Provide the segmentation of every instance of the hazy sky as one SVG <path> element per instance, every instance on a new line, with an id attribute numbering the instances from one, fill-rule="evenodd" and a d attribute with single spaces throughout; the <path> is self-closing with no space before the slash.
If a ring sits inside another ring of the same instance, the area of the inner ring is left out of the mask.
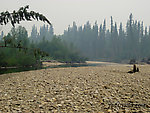
<path id="1" fill-rule="evenodd" d="M 21 6 L 30 5 L 30 10 L 35 10 L 33 11 L 39 12 L 43 14 L 50 20 L 54 27 L 55 33 L 58 34 L 62 34 L 65 29 L 75 21 L 78 26 L 85 24 L 88 20 L 92 24 L 94 24 L 97 19 L 98 24 L 101 24 L 105 18 L 107 21 L 107 25 L 111 24 L 110 23 L 110 16 L 113 16 L 114 20 L 115 21 L 119 24 L 121 22 L 123 22 L 124 27 L 125 25 L 130 13 L 133 13 L 133 17 L 138 20 L 143 21 L 146 26 L 150 26 L 150 17 L 149 13 L 150 9 L 149 3 L 150 5 L 150 0 L 0 0 L 1 2 L 0 11 L 4 11 L 9 10 L 11 13 L 13 9 L 18 10 Z M 35 22 L 22 22 L 21 25 L 26 27 L 29 30 L 31 30 L 33 24 L 37 24 L 38 26 L 44 24 L 41 22 L 37 22 L 33 21 Z M 5 26 L 0 26 L 0 30 L 9 30 L 9 25 Z"/>

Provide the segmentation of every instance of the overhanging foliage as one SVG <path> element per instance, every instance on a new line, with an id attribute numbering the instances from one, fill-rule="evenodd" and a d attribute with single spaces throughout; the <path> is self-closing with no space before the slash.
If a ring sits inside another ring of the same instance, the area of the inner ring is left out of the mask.
<path id="1" fill-rule="evenodd" d="M 42 14 L 38 13 L 34 11 L 28 11 L 29 7 L 29 5 L 28 5 L 24 7 L 22 7 L 17 11 L 14 10 L 11 14 L 9 11 L 1 12 L 0 17 L 0 23 L 1 25 L 5 25 L 10 22 L 11 22 L 12 26 L 15 27 L 15 24 L 20 24 L 20 21 L 28 21 L 37 20 L 37 21 L 39 20 L 45 22 L 46 22 L 50 25 L 51 25 L 50 21 Z"/>

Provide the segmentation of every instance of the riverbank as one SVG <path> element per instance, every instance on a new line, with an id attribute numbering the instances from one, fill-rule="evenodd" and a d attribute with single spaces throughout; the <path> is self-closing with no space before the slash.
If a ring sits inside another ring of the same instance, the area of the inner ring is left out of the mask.
<path id="1" fill-rule="evenodd" d="M 146 112 L 150 111 L 150 65 L 139 65 L 140 72 L 138 73 L 130 74 L 126 73 L 133 67 L 130 65 L 122 65 L 117 64 L 115 65 L 107 65 L 91 67 L 79 67 L 57 68 L 53 68 L 31 71 L 15 73 L 8 74 L 4 74 L 0 76 L 0 112 L 27 112 L 25 113 L 34 112 L 72 112 L 113 112 L 117 111 L 124 112 L 122 111 L 130 112 L 139 111 Z"/>

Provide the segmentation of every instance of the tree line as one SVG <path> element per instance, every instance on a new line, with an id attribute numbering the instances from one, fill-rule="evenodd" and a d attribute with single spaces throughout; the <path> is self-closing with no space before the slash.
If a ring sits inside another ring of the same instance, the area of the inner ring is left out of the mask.
<path id="1" fill-rule="evenodd" d="M 48 29 L 48 26 L 42 25 L 44 26 L 41 26 L 39 33 L 34 25 L 31 34 L 31 36 L 28 36 L 28 32 L 25 28 L 25 27 L 20 26 L 16 28 L 13 27 L 10 32 L 6 35 L 4 36 L 3 30 L 0 35 L 0 47 L 1 45 L 0 52 L 0 67 L 29 67 L 33 66 L 33 67 L 42 65 L 40 61 L 44 59 L 49 60 L 56 60 L 61 62 L 72 63 L 76 63 L 85 62 L 86 58 L 81 56 L 80 54 L 75 47 L 67 43 L 59 38 L 58 36 L 54 35 L 53 31 L 53 27 L 51 25 Z M 2 47 L 6 47 L 7 48 L 2 48 Z M 7 46 L 6 44 L 5 42 L 7 42 Z"/>
<path id="2" fill-rule="evenodd" d="M 150 60 L 150 53 L 149 49 L 150 43 L 150 27 L 144 27 L 144 23 L 140 21 L 134 20 L 132 14 L 130 14 L 126 24 L 126 28 L 122 27 L 124 26 L 120 22 L 119 27 L 116 22 L 115 23 L 112 16 L 110 22 L 110 29 L 107 29 L 106 20 L 104 20 L 103 24 L 98 25 L 96 21 L 94 25 L 91 25 L 89 21 L 82 26 L 77 26 L 75 22 L 73 22 L 73 27 L 69 26 L 67 30 L 65 30 L 63 35 L 56 36 L 54 33 L 54 29 L 52 25 L 48 26 L 45 25 L 41 26 L 39 32 L 34 24 L 32 28 L 31 34 L 29 37 L 27 31 L 24 27 L 20 26 L 17 28 L 12 28 L 10 32 L 5 36 L 4 35 L 3 30 L 0 34 L 0 43 L 4 45 L 4 39 L 12 39 L 13 43 L 9 43 L 9 45 L 15 44 L 22 44 L 26 48 L 38 48 L 43 51 L 47 52 L 49 55 L 48 59 L 53 59 L 58 60 L 64 62 L 84 62 L 88 58 L 91 60 L 98 60 L 113 61 L 118 62 L 127 61 L 132 59 L 141 60 L 146 58 Z M 29 51 L 31 50 L 26 51 L 22 51 L 18 48 L 19 49 L 7 48 L 0 48 L 0 66 L 31 66 L 36 65 L 42 57 L 35 53 L 39 52 Z M 34 56 L 37 55 L 37 57 Z"/>
<path id="3" fill-rule="evenodd" d="M 96 21 L 94 25 L 92 27 L 89 21 L 83 26 L 81 26 L 77 27 L 76 23 L 74 21 L 72 27 L 69 26 L 67 30 L 65 30 L 63 35 L 60 37 L 64 40 L 70 43 L 73 43 L 75 47 L 76 47 L 80 50 L 83 55 L 87 57 L 91 60 L 102 60 L 119 62 L 128 60 L 132 59 L 136 59 L 138 60 L 150 57 L 150 53 L 149 49 L 150 45 L 150 27 L 144 27 L 144 23 L 140 21 L 134 20 L 133 21 L 133 16 L 134 15 L 130 14 L 126 24 L 126 28 L 123 28 L 122 22 L 121 24 L 120 22 L 119 27 L 116 22 L 114 22 L 113 18 L 111 15 L 110 24 L 110 29 L 107 29 L 106 24 L 106 20 L 104 20 L 103 24 L 98 25 Z"/>
<path id="4" fill-rule="evenodd" d="M 31 42 L 37 45 L 37 47 L 41 49 L 41 50 L 46 52 L 50 54 L 50 58 L 51 56 L 52 58 L 62 62 L 79 62 L 77 63 L 81 62 L 84 62 L 87 58 L 80 54 L 80 53 L 73 44 L 62 39 L 61 36 L 56 36 L 54 33 L 54 29 L 52 25 L 51 26 L 45 25 L 41 26 L 39 31 L 38 31 L 36 26 L 35 25 L 32 27 L 31 36 L 29 37 L 30 41 Z"/>

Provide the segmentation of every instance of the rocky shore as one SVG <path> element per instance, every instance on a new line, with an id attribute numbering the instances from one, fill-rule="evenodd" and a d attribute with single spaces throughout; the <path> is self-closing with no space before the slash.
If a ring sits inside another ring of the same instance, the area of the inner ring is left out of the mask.
<path id="1" fill-rule="evenodd" d="M 84 113 L 84 112 L 89 113 L 94 112 L 92 113 L 119 112 L 121 113 L 124 112 L 128 113 L 133 112 L 150 112 L 150 65 L 139 65 L 140 72 L 132 74 L 126 73 L 133 67 L 126 65 L 106 65 L 108 66 L 86 67 L 74 67 L 62 68 L 44 69 L 40 70 L 23 72 L 7 74 L 0 75 L 0 113 L 12 112 L 15 113 L 28 113 L 32 112 L 39 113 L 48 113 L 55 112 L 61 113 L 65 112 Z"/>

